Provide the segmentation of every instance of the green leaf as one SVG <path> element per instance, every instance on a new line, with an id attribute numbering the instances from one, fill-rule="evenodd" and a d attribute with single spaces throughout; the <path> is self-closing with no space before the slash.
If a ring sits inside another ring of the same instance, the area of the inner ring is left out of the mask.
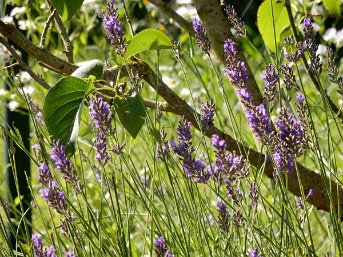
<path id="1" fill-rule="evenodd" d="M 90 75 L 94 76 L 99 80 L 103 78 L 103 62 L 99 60 L 95 59 L 93 60 L 87 61 L 80 63 L 80 67 L 72 73 L 72 76 L 75 77 L 80 78 L 80 79 L 89 77 Z"/>
<path id="2" fill-rule="evenodd" d="M 341 0 L 322 0 L 324 6 L 329 12 L 330 13 L 334 15 L 340 15 L 341 5 Z"/>
<path id="3" fill-rule="evenodd" d="M 53 139 L 58 139 L 62 145 L 66 145 L 78 137 L 74 135 L 78 133 L 79 118 L 84 100 L 87 91 L 88 85 L 84 80 L 72 76 L 63 78 L 56 83 L 47 93 L 43 107 L 43 118 L 46 124 L 49 133 Z M 70 139 L 74 136 L 73 140 Z"/>
<path id="4" fill-rule="evenodd" d="M 126 48 L 125 58 L 128 59 L 134 55 L 140 52 L 142 52 L 148 50 L 155 50 L 168 49 L 172 48 L 173 45 L 169 38 L 163 33 L 161 31 L 154 29 L 146 29 L 135 35 L 128 43 L 127 50 Z"/>
<path id="5" fill-rule="evenodd" d="M 117 113 L 122 124 L 132 137 L 135 138 L 144 124 L 146 116 L 145 108 L 141 100 L 140 96 L 136 94 L 136 95 L 122 97 L 117 95 L 114 99 L 114 106 Z"/>
<path id="6" fill-rule="evenodd" d="M 68 20 L 72 18 L 72 17 L 79 9 L 81 7 L 84 0 L 51 0 L 51 2 L 54 7 L 64 20 Z"/>
<path id="7" fill-rule="evenodd" d="M 263 2 L 260 6 L 258 10 L 257 19 L 258 28 L 266 46 L 273 52 L 277 51 L 276 50 L 275 40 L 277 45 L 281 40 L 281 35 L 284 30 L 290 25 L 289 19 L 287 13 L 287 11 L 282 2 L 277 2 L 277 3 L 273 0 L 268 0 Z"/>

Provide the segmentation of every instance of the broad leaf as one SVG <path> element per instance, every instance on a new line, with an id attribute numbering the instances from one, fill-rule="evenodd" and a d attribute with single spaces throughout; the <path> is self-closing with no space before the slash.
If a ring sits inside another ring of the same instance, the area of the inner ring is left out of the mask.
<path id="1" fill-rule="evenodd" d="M 103 62 L 99 60 L 95 59 L 94 60 L 86 61 L 79 64 L 81 66 L 76 70 L 72 73 L 73 78 L 74 77 L 81 78 L 86 78 L 90 76 L 90 75 L 95 76 L 98 80 L 103 78 Z"/>
<path id="2" fill-rule="evenodd" d="M 140 96 L 136 94 L 136 95 L 122 97 L 117 95 L 114 99 L 114 106 L 117 113 L 122 124 L 132 137 L 135 138 L 144 124 L 146 116 L 145 108 L 141 101 Z"/>
<path id="3" fill-rule="evenodd" d="M 81 110 L 88 86 L 87 82 L 75 77 L 69 77 L 63 78 L 56 83 L 48 92 L 45 98 L 43 109 L 43 118 L 46 124 L 49 133 L 53 139 L 58 139 L 62 145 L 67 145 L 70 141 L 72 134 L 77 134 L 79 114 L 81 114 Z"/>
<path id="4" fill-rule="evenodd" d="M 135 35 L 128 43 L 127 50 L 126 48 L 125 58 L 128 59 L 132 56 L 140 52 L 142 52 L 148 50 L 153 50 L 168 49 L 172 48 L 173 45 L 169 38 L 163 33 L 161 31 L 154 29 L 146 29 Z"/>
<path id="5" fill-rule="evenodd" d="M 275 43 L 278 44 L 281 40 L 281 35 L 284 30 L 290 25 L 289 19 L 287 13 L 287 11 L 282 2 L 268 1 L 263 2 L 260 6 L 258 10 L 257 19 L 258 28 L 266 46 L 273 52 L 277 51 Z"/>
<path id="6" fill-rule="evenodd" d="M 57 11 L 61 16 L 64 20 L 68 20 L 72 18 L 72 17 L 78 10 L 81 6 L 84 0 L 51 0 L 52 5 L 54 6 Z"/>
<path id="7" fill-rule="evenodd" d="M 341 4 L 341 0 L 322 0 L 324 6 L 331 14 L 336 15 L 340 15 Z"/>

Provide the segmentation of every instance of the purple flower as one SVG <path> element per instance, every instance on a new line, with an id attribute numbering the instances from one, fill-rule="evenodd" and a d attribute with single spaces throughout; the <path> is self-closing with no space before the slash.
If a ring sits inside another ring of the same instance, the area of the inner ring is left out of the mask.
<path id="1" fill-rule="evenodd" d="M 53 141 L 51 145 L 52 145 L 50 159 L 54 164 L 56 169 L 60 171 L 63 175 L 63 176 L 67 183 L 71 184 L 73 187 L 76 193 L 77 193 L 81 192 L 82 186 L 76 173 L 76 171 L 72 163 L 66 156 L 65 147 L 62 145 L 60 145 L 59 141 Z"/>
<path id="2" fill-rule="evenodd" d="M 32 235 L 31 240 L 31 247 L 33 250 L 35 257 L 42 257 L 44 256 L 43 249 L 43 245 L 41 237 L 38 233 L 36 233 Z"/>
<path id="3" fill-rule="evenodd" d="M 192 22 L 193 27 L 195 35 L 195 39 L 198 46 L 208 55 L 209 55 L 210 48 L 210 44 L 209 39 L 204 27 L 203 23 L 199 20 L 195 18 L 194 18 Z"/>
<path id="4" fill-rule="evenodd" d="M 276 165 L 280 171 L 281 173 L 288 172 L 292 171 L 292 170 L 294 166 L 294 159 L 292 155 L 290 150 L 281 142 L 282 143 L 276 143 L 275 147 L 274 145 L 273 156 L 274 160 Z"/>
<path id="5" fill-rule="evenodd" d="M 322 64 L 319 56 L 317 55 L 318 45 L 315 41 L 313 34 L 312 17 L 310 17 L 304 19 L 304 28 L 303 30 L 305 39 L 301 46 L 302 50 L 304 51 L 308 51 L 309 55 L 310 64 L 309 65 L 310 70 L 318 75 L 321 73 L 322 69 Z"/>
<path id="6" fill-rule="evenodd" d="M 245 88 L 241 88 L 237 90 L 238 97 L 239 96 L 244 104 L 245 110 L 245 116 L 247 117 L 249 126 L 254 133 L 257 138 L 262 141 L 263 144 L 269 144 L 271 140 L 270 137 L 273 131 L 268 114 L 265 101 L 257 106 L 253 105 L 251 101 L 252 98 L 249 92 Z"/>
<path id="7" fill-rule="evenodd" d="M 228 232 L 229 230 L 229 222 L 230 214 L 227 208 L 227 204 L 218 197 L 217 202 L 218 220 L 218 225 L 222 233 Z"/>
<path id="8" fill-rule="evenodd" d="M 244 62 L 242 62 L 238 56 L 238 51 L 236 45 L 236 44 L 233 40 L 229 39 L 224 42 L 224 53 L 226 60 L 227 68 L 224 72 L 231 80 L 232 83 L 236 85 L 242 85 L 246 82 L 248 81 L 248 74 L 247 69 Z"/>
<path id="9" fill-rule="evenodd" d="M 258 249 L 249 249 L 249 257 L 261 257 L 263 256 L 258 254 Z"/>
<path id="10" fill-rule="evenodd" d="M 169 142 L 174 151 L 180 158 L 183 164 L 182 165 L 187 176 L 197 183 L 206 183 L 210 176 L 210 172 L 205 170 L 205 166 L 200 159 L 197 160 L 193 157 L 194 149 L 192 146 L 191 140 L 192 136 L 190 130 L 191 123 L 186 120 L 184 115 L 181 120 L 177 129 L 178 131 L 177 136 L 178 142 L 177 146 L 173 139 Z"/>
<path id="11" fill-rule="evenodd" d="M 279 119 L 275 121 L 275 123 L 279 130 L 280 131 L 278 135 L 281 141 L 284 142 L 286 148 L 287 148 L 291 151 L 291 155 L 296 156 L 297 156 L 301 155 L 302 151 L 301 151 L 305 141 L 305 131 L 302 129 L 301 122 L 298 122 L 293 114 L 288 113 L 286 109 L 282 108 L 280 112 L 280 117 Z"/>
<path id="12" fill-rule="evenodd" d="M 302 105 L 304 101 L 305 100 L 304 95 L 300 94 L 302 93 L 297 92 L 296 95 L 296 100 L 300 103 L 298 104 Z"/>
<path id="13" fill-rule="evenodd" d="M 35 118 L 38 123 L 43 126 L 45 125 L 45 123 L 42 116 L 42 111 L 39 106 L 38 103 L 31 103 L 31 107 L 34 114 L 35 114 Z"/>
<path id="14" fill-rule="evenodd" d="M 110 105 L 106 102 L 100 97 L 95 97 L 90 103 L 89 107 L 90 111 L 90 115 L 93 121 L 94 121 L 95 127 L 96 128 L 107 133 L 110 133 L 112 128 L 111 123 L 112 119 L 110 113 Z"/>
<path id="15" fill-rule="evenodd" d="M 203 130 L 205 131 L 214 126 L 214 104 L 212 100 L 210 100 L 210 101 L 205 104 L 204 104 L 201 106 L 202 112 L 200 119 L 202 127 Z"/>
<path id="16" fill-rule="evenodd" d="M 55 248 L 54 246 L 50 246 L 45 252 L 45 256 L 48 257 L 57 257 L 57 255 L 55 253 Z"/>
<path id="17" fill-rule="evenodd" d="M 246 36 L 246 31 L 244 28 L 244 24 L 238 16 L 237 13 L 232 5 L 226 5 L 224 9 L 231 23 L 234 27 L 234 28 L 238 33 L 238 35 L 243 37 Z"/>
<path id="18" fill-rule="evenodd" d="M 274 100 L 276 92 L 276 85 L 279 81 L 279 77 L 276 72 L 275 70 L 275 66 L 271 64 L 269 64 L 266 66 L 266 70 L 263 72 L 262 77 L 263 80 L 265 84 L 264 95 L 265 99 L 270 102 L 271 102 Z"/>
<path id="19" fill-rule="evenodd" d="M 114 0 L 108 0 L 107 3 L 106 11 L 103 17 L 103 21 L 104 27 L 107 31 L 108 33 L 108 38 L 111 42 L 116 48 L 117 50 L 117 54 L 123 57 L 126 50 L 126 48 L 127 44 L 125 43 L 124 32 L 121 25 L 117 11 L 114 7 Z"/>
<path id="20" fill-rule="evenodd" d="M 162 160 L 163 158 L 163 156 L 168 156 L 170 152 L 170 150 L 169 145 L 167 140 L 166 142 L 166 134 L 164 130 L 164 128 L 163 127 L 160 131 L 160 142 L 158 142 L 158 144 L 157 155 L 158 159 Z"/>
<path id="21" fill-rule="evenodd" d="M 66 252 L 65 256 L 68 257 L 78 257 L 75 255 L 70 251 L 69 251 L 67 252 Z"/>
<path id="22" fill-rule="evenodd" d="M 56 182 L 52 180 L 49 183 L 48 187 L 39 190 L 39 192 L 40 196 L 48 202 L 49 206 L 50 206 L 55 209 L 58 213 L 63 214 L 66 212 L 67 208 L 67 204 L 65 195 L 60 191 Z"/>
<path id="23" fill-rule="evenodd" d="M 308 17 L 310 18 L 305 18 L 304 21 L 304 25 L 305 29 L 312 29 L 312 17 Z"/>
<path id="24" fill-rule="evenodd" d="M 165 239 L 161 236 L 155 240 L 155 252 L 157 256 L 158 257 L 174 257 L 174 256 L 166 246 L 165 241 Z"/>
<path id="25" fill-rule="evenodd" d="M 100 97 L 96 97 L 91 101 L 89 109 L 91 117 L 94 122 L 96 128 L 98 132 L 96 135 L 95 143 L 96 155 L 95 159 L 99 162 L 102 167 L 107 163 L 110 158 L 110 156 L 107 151 L 107 135 L 112 132 L 112 127 L 111 123 L 112 119 L 110 109 L 110 105 L 106 102 Z"/>
<path id="26" fill-rule="evenodd" d="M 39 144 L 34 144 L 32 147 L 32 149 L 38 152 L 42 151 L 41 150 L 41 148 Z"/>
<path id="27" fill-rule="evenodd" d="M 48 187 L 49 183 L 52 179 L 52 177 L 48 167 L 45 162 L 41 162 L 39 165 L 39 181 L 43 186 Z"/>
<path id="28" fill-rule="evenodd" d="M 107 141 L 106 134 L 102 131 L 100 131 L 96 136 L 94 146 L 96 150 L 96 154 L 95 159 L 99 162 L 101 166 L 105 166 L 108 161 L 110 158 L 110 156 L 107 151 Z"/>
<path id="29" fill-rule="evenodd" d="M 212 172 L 212 178 L 216 181 L 220 181 L 218 182 L 223 183 L 228 187 L 226 188 L 231 188 L 238 178 L 247 176 L 246 162 L 242 156 L 238 156 L 233 153 L 226 153 L 226 145 L 225 141 L 220 139 L 218 135 L 213 135 L 211 139 L 212 144 L 215 148 L 215 162 L 211 164 Z"/>
<path id="30" fill-rule="evenodd" d="M 32 248 L 34 253 L 34 257 L 57 257 L 57 255 L 55 253 L 55 248 L 54 246 L 50 246 L 50 247 L 44 250 L 43 247 L 43 245 L 41 237 L 38 233 L 36 233 L 32 235 L 31 240 L 32 240 L 31 244 L 31 248 Z"/>

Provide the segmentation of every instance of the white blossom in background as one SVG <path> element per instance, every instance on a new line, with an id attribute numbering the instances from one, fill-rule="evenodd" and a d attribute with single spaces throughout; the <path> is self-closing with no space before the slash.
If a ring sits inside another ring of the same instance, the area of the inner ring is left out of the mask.
<path id="1" fill-rule="evenodd" d="M 11 110 L 9 111 L 14 111 L 21 105 L 16 101 L 13 100 L 8 103 L 8 108 Z"/>
<path id="2" fill-rule="evenodd" d="M 95 11 L 100 9 L 100 6 L 99 1 L 95 0 L 84 0 L 84 1 L 81 7 L 81 12 L 90 12 Z"/>
<path id="3" fill-rule="evenodd" d="M 0 43 L 0 62 L 3 66 L 7 64 L 8 63 L 9 63 L 11 56 L 11 55 L 7 49 L 2 45 Z"/>
<path id="4" fill-rule="evenodd" d="M 336 28 L 330 28 L 327 30 L 326 31 L 323 36 L 323 39 L 328 42 L 333 42 L 335 37 L 337 33 L 337 32 Z"/>
<path id="5" fill-rule="evenodd" d="M 334 38 L 333 39 L 333 43 L 338 47 L 339 47 L 343 46 L 343 29 L 342 29 L 338 31 L 337 32 Z"/>
<path id="6" fill-rule="evenodd" d="M 22 83 L 25 83 L 31 80 L 31 77 L 28 72 L 24 71 L 20 72 L 19 71 L 18 76 L 19 78 Z"/>
<path id="7" fill-rule="evenodd" d="M 0 88 L 0 97 L 4 97 L 9 95 L 9 91 L 2 88 Z"/>
<path id="8" fill-rule="evenodd" d="M 33 95 L 35 89 L 33 88 L 35 87 L 29 86 L 24 86 L 24 87 L 19 89 L 20 93 L 26 95 L 32 96 L 32 93 Z"/>
<path id="9" fill-rule="evenodd" d="M 14 17 L 19 18 L 20 16 L 21 15 L 25 13 L 26 9 L 26 7 L 24 6 L 20 7 L 17 7 L 13 8 L 13 9 L 10 14 L 11 17 Z"/>
<path id="10" fill-rule="evenodd" d="M 18 23 L 19 29 L 22 30 L 27 30 L 29 29 L 36 30 L 36 26 L 34 22 L 29 20 L 19 20 Z"/>

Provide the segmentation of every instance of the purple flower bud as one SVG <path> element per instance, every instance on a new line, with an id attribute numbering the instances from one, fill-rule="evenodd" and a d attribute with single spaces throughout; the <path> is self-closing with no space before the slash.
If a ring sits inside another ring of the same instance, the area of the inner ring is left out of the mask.
<path id="1" fill-rule="evenodd" d="M 305 18 L 304 21 L 304 27 L 307 29 L 312 29 L 312 17 L 308 17 L 310 18 Z"/>
<path id="2" fill-rule="evenodd" d="M 192 136 L 190 130 L 191 122 L 189 122 L 183 117 L 179 124 L 178 129 L 177 137 L 178 141 L 178 145 L 171 139 L 170 144 L 174 151 L 180 158 L 182 162 L 182 165 L 187 176 L 197 183 L 206 183 L 210 176 L 210 172 L 206 170 L 204 165 L 201 160 L 196 160 L 193 155 L 194 151 L 191 140 Z"/>
<path id="3" fill-rule="evenodd" d="M 107 31 L 108 33 L 108 38 L 111 42 L 116 48 L 117 50 L 117 54 L 121 56 L 124 56 L 126 49 L 127 44 L 125 43 L 124 32 L 121 25 L 117 11 L 114 7 L 114 0 L 108 0 L 107 3 L 106 11 L 103 17 L 103 21 L 104 27 Z"/>
<path id="4" fill-rule="evenodd" d="M 231 80 L 232 83 L 236 85 L 242 85 L 246 82 L 248 81 L 248 74 L 247 69 L 244 62 L 241 61 L 238 56 L 238 51 L 236 45 L 236 44 L 233 40 L 229 39 L 224 42 L 224 53 L 226 60 L 227 68 L 224 72 Z"/>
<path id="5" fill-rule="evenodd" d="M 214 126 L 214 104 L 212 100 L 201 106 L 202 112 L 200 119 L 202 127 L 203 130 L 205 131 Z"/>
<path id="6" fill-rule="evenodd" d="M 157 255 L 157 257 L 164 257 L 166 252 L 168 249 L 166 247 L 165 243 L 165 239 L 161 236 L 162 237 L 158 237 L 155 241 L 155 252 Z"/>
<path id="7" fill-rule="evenodd" d="M 279 81 L 279 77 L 276 72 L 275 70 L 275 66 L 271 64 L 269 64 L 266 66 L 266 70 L 263 72 L 262 77 L 263 80 L 265 84 L 264 95 L 267 101 L 271 102 L 274 100 L 276 92 L 276 86 Z"/>
<path id="8" fill-rule="evenodd" d="M 65 147 L 62 145 L 60 145 L 59 141 L 53 141 L 51 145 L 52 145 L 50 159 L 54 164 L 56 169 L 60 171 L 63 175 L 63 176 L 67 183 L 71 184 L 73 187 L 76 193 L 80 193 L 82 186 L 76 173 L 76 171 L 72 163 L 66 156 Z"/>
<path id="9" fill-rule="evenodd" d="M 298 104 L 302 105 L 304 101 L 305 100 L 304 95 L 300 94 L 302 93 L 297 92 L 296 95 L 296 100 L 300 103 Z"/>
<path id="10" fill-rule="evenodd" d="M 69 251 L 67 252 L 66 252 L 65 256 L 68 257 L 78 257 L 75 255 L 70 251 Z"/>
<path id="11" fill-rule="evenodd" d="M 230 214 L 227 208 L 227 204 L 218 197 L 217 202 L 218 220 L 218 225 L 222 233 L 225 233 L 229 231 L 229 222 Z"/>
<path id="12" fill-rule="evenodd" d="M 210 48 L 210 44 L 209 39 L 205 30 L 203 23 L 199 20 L 195 18 L 194 18 L 192 22 L 193 27 L 195 35 L 195 39 L 197 44 L 205 53 L 209 55 Z"/>
<path id="13" fill-rule="evenodd" d="M 110 105 L 106 102 L 100 97 L 95 97 L 90 103 L 89 110 L 90 108 L 90 115 L 92 119 L 94 122 L 96 128 L 103 131 L 107 133 L 110 133 L 112 128 L 111 123 L 112 119 L 110 113 Z"/>

